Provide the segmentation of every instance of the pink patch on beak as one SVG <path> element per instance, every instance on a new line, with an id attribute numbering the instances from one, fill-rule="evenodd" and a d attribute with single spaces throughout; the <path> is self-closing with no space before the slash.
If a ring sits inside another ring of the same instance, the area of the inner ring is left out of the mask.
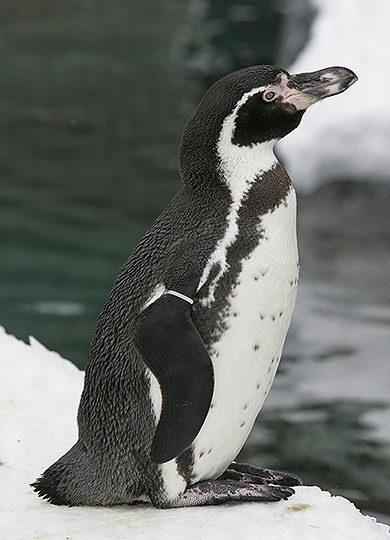
<path id="1" fill-rule="evenodd" d="M 291 90 L 290 94 L 283 98 L 282 102 L 290 104 L 294 106 L 298 110 L 305 110 L 317 101 L 315 99 L 296 90 L 290 89 Z"/>
<path id="2" fill-rule="evenodd" d="M 267 91 L 275 91 L 281 99 L 281 102 L 293 106 L 297 110 L 305 110 L 309 107 L 316 102 L 316 99 L 310 97 L 299 91 L 288 86 L 289 80 L 286 74 L 282 74 L 280 80 L 279 84 L 273 86 L 267 87 Z"/>

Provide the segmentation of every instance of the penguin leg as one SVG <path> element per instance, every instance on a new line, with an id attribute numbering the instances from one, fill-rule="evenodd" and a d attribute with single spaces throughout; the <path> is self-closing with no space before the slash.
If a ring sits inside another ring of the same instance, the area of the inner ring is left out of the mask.
<path id="1" fill-rule="evenodd" d="M 162 508 L 174 508 L 194 506 L 198 506 L 217 505 L 233 501 L 240 501 L 275 502 L 281 500 L 285 500 L 289 497 L 294 494 L 294 490 L 288 487 L 272 486 L 265 484 L 252 484 L 240 481 L 216 479 L 218 480 L 204 481 L 189 487 L 186 490 L 178 499 L 164 504 Z"/>
<path id="2" fill-rule="evenodd" d="M 303 481 L 296 475 L 289 473 L 272 470 L 255 466 L 249 464 L 233 462 L 223 474 L 219 477 L 224 480 L 232 480 L 246 482 L 253 484 L 261 484 L 263 483 L 281 486 L 295 486 L 302 485 Z"/>

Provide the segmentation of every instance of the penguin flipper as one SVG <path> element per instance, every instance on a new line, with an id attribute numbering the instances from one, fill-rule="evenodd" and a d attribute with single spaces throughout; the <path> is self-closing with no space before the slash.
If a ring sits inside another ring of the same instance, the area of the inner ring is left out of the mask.
<path id="1" fill-rule="evenodd" d="M 202 339 L 191 317 L 191 304 L 171 295 L 163 295 L 140 314 L 134 337 L 134 343 L 142 359 L 158 380 L 162 395 L 162 409 L 152 445 L 150 457 L 154 463 L 164 463 L 176 457 L 192 444 L 203 424 L 210 407 L 214 387 L 213 366 Z"/>

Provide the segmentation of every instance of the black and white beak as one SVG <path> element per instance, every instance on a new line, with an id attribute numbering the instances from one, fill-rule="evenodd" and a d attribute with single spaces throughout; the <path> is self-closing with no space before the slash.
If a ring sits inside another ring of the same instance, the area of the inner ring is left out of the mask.
<path id="1" fill-rule="evenodd" d="M 325 98 L 342 93 L 358 80 L 356 74 L 348 68 L 342 67 L 330 67 L 318 71 L 306 73 L 295 74 L 290 77 L 282 99 L 282 103 L 291 104 L 298 110 L 305 110 L 313 104 Z M 286 92 L 287 88 L 291 91 Z"/>

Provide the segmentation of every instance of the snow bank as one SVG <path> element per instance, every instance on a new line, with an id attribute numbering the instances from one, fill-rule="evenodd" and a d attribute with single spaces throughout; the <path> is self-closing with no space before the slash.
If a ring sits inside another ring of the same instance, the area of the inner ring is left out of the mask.
<path id="1" fill-rule="evenodd" d="M 316 105 L 306 113 L 300 127 L 278 145 L 278 149 L 297 187 L 303 190 L 312 189 L 324 181 L 339 179 L 353 179 L 367 181 L 390 181 L 390 154 L 389 150 L 390 132 L 390 110 L 386 96 L 390 81 L 390 34 L 388 30 L 388 22 L 390 18 L 390 1 L 378 0 L 374 3 L 369 0 L 310 0 L 319 12 L 312 25 L 310 39 L 296 61 L 288 70 L 292 73 L 310 71 L 333 65 L 343 65 L 355 71 L 360 80 L 344 94 L 326 100 Z"/>
<path id="2" fill-rule="evenodd" d="M 0 363 L 1 367 L 0 388 L 1 403 L 0 412 L 0 483 L 2 487 L 0 497 L 0 535 L 3 540 L 34 540 L 42 538 L 82 540 L 141 539 L 146 540 L 184 538 L 189 539 L 271 539 L 378 540 L 390 539 L 389 527 L 378 523 L 372 518 L 363 515 L 346 499 L 332 496 L 316 487 L 299 487 L 295 495 L 287 501 L 268 504 L 250 503 L 198 508 L 159 510 L 147 505 L 132 507 L 126 505 L 108 508 L 72 508 L 52 506 L 38 498 L 28 485 L 41 472 L 71 446 L 76 439 L 75 415 L 83 381 L 83 373 L 56 353 L 47 350 L 32 337 L 28 345 L 9 335 L 0 327 Z"/>

